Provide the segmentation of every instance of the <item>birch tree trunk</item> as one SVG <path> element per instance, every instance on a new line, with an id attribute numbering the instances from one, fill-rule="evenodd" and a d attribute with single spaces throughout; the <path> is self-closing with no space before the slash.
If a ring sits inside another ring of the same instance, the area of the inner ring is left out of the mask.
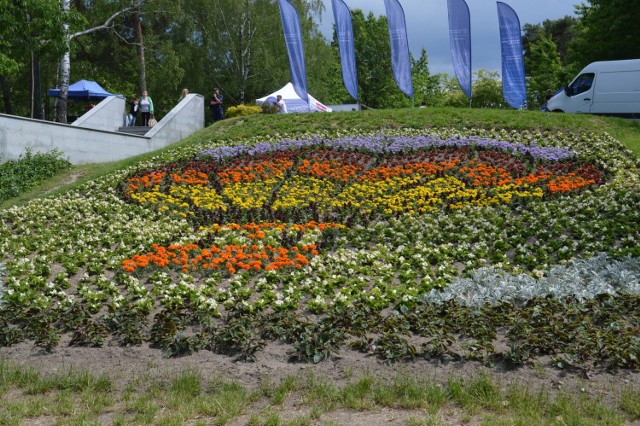
<path id="1" fill-rule="evenodd" d="M 237 83 L 238 94 L 240 103 L 245 103 L 245 94 L 253 66 L 252 55 L 252 48 L 256 30 L 253 19 L 254 12 L 253 9 L 254 5 L 250 0 L 246 0 L 241 4 L 229 11 L 224 2 L 218 2 L 218 15 L 224 29 L 222 32 L 231 36 L 229 38 L 231 42 L 230 51 L 233 59 L 232 65 L 234 72 L 234 79 Z"/>
<path id="2" fill-rule="evenodd" d="M 140 94 L 146 90 L 146 79 L 145 56 L 145 51 L 142 28 L 141 20 L 142 8 L 143 0 L 137 0 L 137 3 L 134 14 L 135 26 L 137 40 L 138 46 L 138 51 L 140 64 L 139 71 L 139 86 Z"/>
<path id="3" fill-rule="evenodd" d="M 245 7 L 241 18 L 239 52 L 239 74 L 241 75 L 240 90 L 240 102 L 245 103 L 245 93 L 252 66 L 251 53 L 252 44 L 254 33 L 252 18 L 251 6 L 249 0 L 245 0 Z"/>
<path id="4" fill-rule="evenodd" d="M 95 32 L 100 30 L 109 29 L 114 19 L 118 16 L 131 10 L 129 7 L 115 13 L 102 24 L 85 30 L 70 34 L 68 22 L 64 21 L 63 26 L 64 30 L 67 35 L 67 44 L 65 52 L 61 58 L 59 67 L 60 71 L 58 87 L 60 91 L 55 103 L 56 117 L 56 121 L 62 123 L 67 123 L 67 117 L 68 89 L 69 87 L 71 62 L 70 57 L 70 44 L 73 39 L 77 37 Z M 70 11 L 70 0 L 61 0 L 62 8 L 65 14 Z M 142 1 L 138 0 L 139 4 Z"/>
<path id="5" fill-rule="evenodd" d="M 55 121 L 62 123 L 67 123 L 67 112 L 68 90 L 70 78 L 70 50 L 69 45 L 71 38 L 67 35 L 67 45 L 64 53 L 60 61 L 59 68 L 60 70 L 58 87 L 60 91 L 55 101 Z M 61 0 L 63 14 L 67 14 L 70 10 L 70 0 Z M 69 31 L 69 25 L 66 20 L 62 24 L 66 35 Z"/>

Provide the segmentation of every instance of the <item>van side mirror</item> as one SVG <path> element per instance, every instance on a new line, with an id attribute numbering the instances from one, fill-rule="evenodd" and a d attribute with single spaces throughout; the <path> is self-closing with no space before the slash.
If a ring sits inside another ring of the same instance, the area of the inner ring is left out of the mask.
<path id="1" fill-rule="evenodd" d="M 572 95 L 571 91 L 572 93 L 570 86 L 568 85 L 567 84 L 564 88 L 564 92 L 567 96 L 571 96 Z"/>

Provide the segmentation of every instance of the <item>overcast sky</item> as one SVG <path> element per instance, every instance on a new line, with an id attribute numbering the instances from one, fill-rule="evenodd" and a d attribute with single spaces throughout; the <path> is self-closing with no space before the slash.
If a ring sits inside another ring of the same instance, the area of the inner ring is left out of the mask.
<path id="1" fill-rule="evenodd" d="M 431 73 L 448 73 L 453 75 L 450 52 L 447 4 L 447 0 L 400 0 L 405 14 L 409 47 L 414 56 L 418 57 L 422 48 L 426 49 Z M 482 68 L 500 72 L 501 65 L 497 7 L 495 0 L 466 0 L 470 10 L 471 30 L 472 66 L 473 74 Z M 575 16 L 574 4 L 579 4 L 581 0 L 502 0 L 514 9 L 519 18 L 521 25 L 542 23 L 546 19 L 558 19 L 567 15 Z M 384 0 L 344 0 L 351 10 L 362 9 L 367 17 L 370 10 L 376 16 L 385 15 Z M 325 10 L 320 27 L 321 31 L 328 40 L 332 40 L 333 11 L 330 0 L 324 0 Z"/>

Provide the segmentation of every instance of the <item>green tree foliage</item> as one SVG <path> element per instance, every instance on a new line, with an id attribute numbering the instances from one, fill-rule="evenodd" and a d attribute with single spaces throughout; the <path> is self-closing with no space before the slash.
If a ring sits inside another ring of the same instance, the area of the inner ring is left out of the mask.
<path id="1" fill-rule="evenodd" d="M 59 23 L 62 18 L 62 12 L 58 3 L 50 0 L 0 0 L 0 82 L 2 86 L 4 111 L 24 115 L 29 114 L 34 85 L 40 85 L 38 81 L 34 81 L 36 69 L 31 68 L 33 63 L 46 63 L 57 58 L 64 48 L 65 44 L 64 33 Z"/>
<path id="2" fill-rule="evenodd" d="M 173 21 L 159 22 L 152 33 L 161 34 L 171 43 L 181 73 L 173 72 L 173 76 L 180 75 L 180 79 L 174 83 L 175 88 L 161 88 L 159 92 L 171 91 L 170 103 L 175 103 L 181 87 L 188 87 L 191 92 L 204 94 L 208 98 L 214 87 L 219 87 L 225 99 L 225 106 L 248 103 L 282 86 L 290 80 L 289 65 L 277 2 L 265 0 L 192 0 L 183 4 Z M 294 2 L 301 20 L 306 61 L 309 91 L 320 98 L 329 93 L 326 83 L 327 77 L 327 63 L 332 62 L 331 49 L 318 31 L 313 16 L 322 10 L 322 2 L 314 0 Z M 154 76 L 155 71 L 150 66 L 150 85 L 155 90 L 154 82 L 158 76 Z M 169 81 L 163 77 L 157 81 Z"/>
<path id="3" fill-rule="evenodd" d="M 562 65 L 567 66 L 570 61 L 570 46 L 578 34 L 578 19 L 570 16 L 566 16 L 556 20 L 545 20 L 540 24 L 524 24 L 523 29 L 523 46 L 525 53 L 525 57 L 530 55 L 532 45 L 539 41 L 540 37 L 545 36 L 549 37 L 555 43 Z"/>
<path id="4" fill-rule="evenodd" d="M 582 30 L 572 48 L 574 61 L 581 67 L 593 61 L 631 59 L 640 58 L 640 2 L 627 0 L 588 0 L 587 4 L 583 3 L 577 7 L 581 29 Z"/>
<path id="5" fill-rule="evenodd" d="M 342 69 L 340 61 L 340 55 L 336 32 L 334 24 L 332 43 L 331 41 L 332 56 L 331 60 L 326 64 L 328 76 L 327 85 L 329 92 L 326 98 L 323 98 L 327 104 L 350 104 L 356 102 L 356 100 L 352 98 L 345 87 L 342 75 Z"/>
<path id="6" fill-rule="evenodd" d="M 529 109 L 536 109 L 544 103 L 547 90 L 550 90 L 555 93 L 558 88 L 562 87 L 564 74 L 559 55 L 556 45 L 549 36 L 541 35 L 537 41 L 531 45 L 529 55 L 525 57 L 525 68 L 529 76 L 527 79 L 527 101 Z"/>
<path id="7" fill-rule="evenodd" d="M 64 34 L 59 24 L 62 14 L 58 3 L 47 0 L 0 0 L 0 75 L 8 76 L 16 73 L 19 68 L 18 64 L 33 54 L 42 55 L 58 55 L 64 46 Z"/>
<path id="8" fill-rule="evenodd" d="M 387 20 L 385 16 L 375 17 L 371 12 L 365 17 L 361 9 L 352 10 L 352 18 L 354 34 L 354 39 L 359 92 L 361 103 L 370 108 L 388 108 L 403 102 L 404 95 L 397 87 L 393 78 L 391 63 L 391 52 Z"/>
<path id="9" fill-rule="evenodd" d="M 369 108 L 390 108 L 407 107 L 412 105 L 412 100 L 399 90 L 393 76 L 391 61 L 391 51 L 387 19 L 384 15 L 377 18 L 371 12 L 365 17 L 361 9 L 352 10 L 352 17 L 360 102 Z M 423 49 L 418 59 L 411 56 L 412 72 L 412 82 L 414 89 L 414 104 L 426 103 L 430 105 L 438 103 L 437 99 L 440 95 L 440 82 L 439 77 L 430 75 L 426 51 Z M 336 35 L 334 30 L 334 47 L 337 51 Z M 336 52 L 335 58 L 340 59 Z"/>
<path id="10" fill-rule="evenodd" d="M 424 104 L 430 106 L 438 106 L 441 102 L 443 94 L 440 75 L 431 75 L 428 66 L 428 57 L 425 49 L 423 48 L 418 59 L 411 57 L 412 69 L 412 83 L 414 91 L 414 99 L 416 105 Z"/>
<path id="11" fill-rule="evenodd" d="M 0 8 L 6 12 L 0 15 L 0 75 L 5 76 L 5 77 L 17 73 L 19 66 L 18 62 L 12 56 L 10 52 L 13 46 L 11 42 L 10 34 L 15 34 L 18 25 L 14 15 L 18 11 L 10 0 L 0 0 Z"/>
<path id="12" fill-rule="evenodd" d="M 476 73 L 476 77 L 472 86 L 472 106 L 475 108 L 510 108 L 503 98 L 501 81 L 497 72 L 481 69 Z"/>
<path id="13" fill-rule="evenodd" d="M 470 103 L 469 100 L 463 92 L 456 77 L 452 75 L 444 74 L 446 75 L 441 75 L 441 85 L 442 89 L 441 106 L 456 107 L 469 107 Z M 472 86 L 472 96 L 473 94 L 473 84 Z"/>
<path id="14" fill-rule="evenodd" d="M 147 87 L 160 117 L 176 104 L 182 87 L 188 87 L 192 93 L 199 93 L 208 97 L 214 87 L 219 86 L 225 96 L 225 106 L 252 101 L 290 81 L 288 61 L 277 2 L 269 0 L 143 0 L 140 20 L 144 37 Z M 15 34 L 31 34 L 15 29 L 23 23 L 24 11 L 17 6 L 24 4 L 42 4 L 56 9 L 43 15 L 51 17 L 52 29 L 59 32 L 58 50 L 43 58 L 43 89 L 58 86 L 56 81 L 58 61 L 65 45 L 62 22 L 69 22 L 69 35 L 100 25 L 116 12 L 138 4 L 137 0 L 74 0 L 71 4 L 71 13 L 63 18 L 59 0 L 0 0 L 0 68 L 0 83 L 19 107 L 13 113 L 27 114 L 30 53 L 28 44 L 52 46 L 53 34 L 46 35 L 47 42 L 20 37 L 16 39 Z M 70 45 L 71 83 L 80 79 L 95 80 L 111 93 L 120 93 L 130 97 L 140 93 L 138 47 L 133 12 L 118 15 L 106 29 L 74 38 Z M 329 84 L 333 61 L 331 48 L 318 31 L 316 17 L 324 8 L 321 0 L 296 0 L 294 4 L 301 18 L 307 64 L 309 91 L 321 99 L 330 93 Z M 68 114 L 76 115 L 84 111 L 84 102 L 70 102 Z M 49 100 L 46 117 L 53 118 L 53 101 Z"/>
<path id="15" fill-rule="evenodd" d="M 588 0 L 589 5 L 583 3 L 577 8 L 583 33 L 574 47 L 576 54 L 576 60 L 580 60 L 582 66 L 594 61 L 621 59 L 633 59 L 640 58 L 640 24 L 640 2 L 625 0 Z"/>
<path id="16" fill-rule="evenodd" d="M 113 24 L 113 29 L 109 31 L 96 32 L 80 37 L 75 38 L 71 46 L 71 83 L 81 79 L 95 80 L 110 93 L 119 93 L 127 96 L 138 93 L 137 82 L 137 75 L 138 63 L 136 58 L 135 37 L 132 14 L 128 13 L 117 18 Z M 78 13 L 85 17 L 82 27 L 87 28 L 96 26 L 101 24 L 115 12 L 126 5 L 105 1 L 95 1 L 93 2 L 81 2 L 76 5 Z"/>
<path id="17" fill-rule="evenodd" d="M 180 63 L 186 69 L 183 84 L 200 93 L 211 94 L 213 87 L 220 87 L 226 102 L 237 103 L 248 102 L 264 94 L 263 86 L 273 89 L 288 78 L 288 66 L 277 5 L 266 1 L 201 0 L 186 2 L 182 20 L 171 33 L 171 37 L 180 57 Z"/>

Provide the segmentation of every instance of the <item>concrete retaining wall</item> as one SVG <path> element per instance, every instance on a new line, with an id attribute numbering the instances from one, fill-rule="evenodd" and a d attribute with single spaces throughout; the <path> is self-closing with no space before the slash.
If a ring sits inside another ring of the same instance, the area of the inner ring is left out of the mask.
<path id="1" fill-rule="evenodd" d="M 204 127 L 205 119 L 204 96 L 196 94 L 190 94 L 177 105 L 155 126 L 144 137 L 116 132 L 116 129 L 122 125 L 126 104 L 124 99 L 116 96 L 107 98 L 70 125 L 0 114 L 0 162 L 15 160 L 29 148 L 34 152 L 46 152 L 56 149 L 62 152 L 64 157 L 74 164 L 98 163 L 116 161 L 157 150 L 179 141 Z"/>
<path id="2" fill-rule="evenodd" d="M 119 95 L 107 97 L 72 123 L 71 126 L 96 129 L 97 130 L 116 131 L 119 127 L 123 126 L 125 114 L 128 110 L 125 99 Z"/>

